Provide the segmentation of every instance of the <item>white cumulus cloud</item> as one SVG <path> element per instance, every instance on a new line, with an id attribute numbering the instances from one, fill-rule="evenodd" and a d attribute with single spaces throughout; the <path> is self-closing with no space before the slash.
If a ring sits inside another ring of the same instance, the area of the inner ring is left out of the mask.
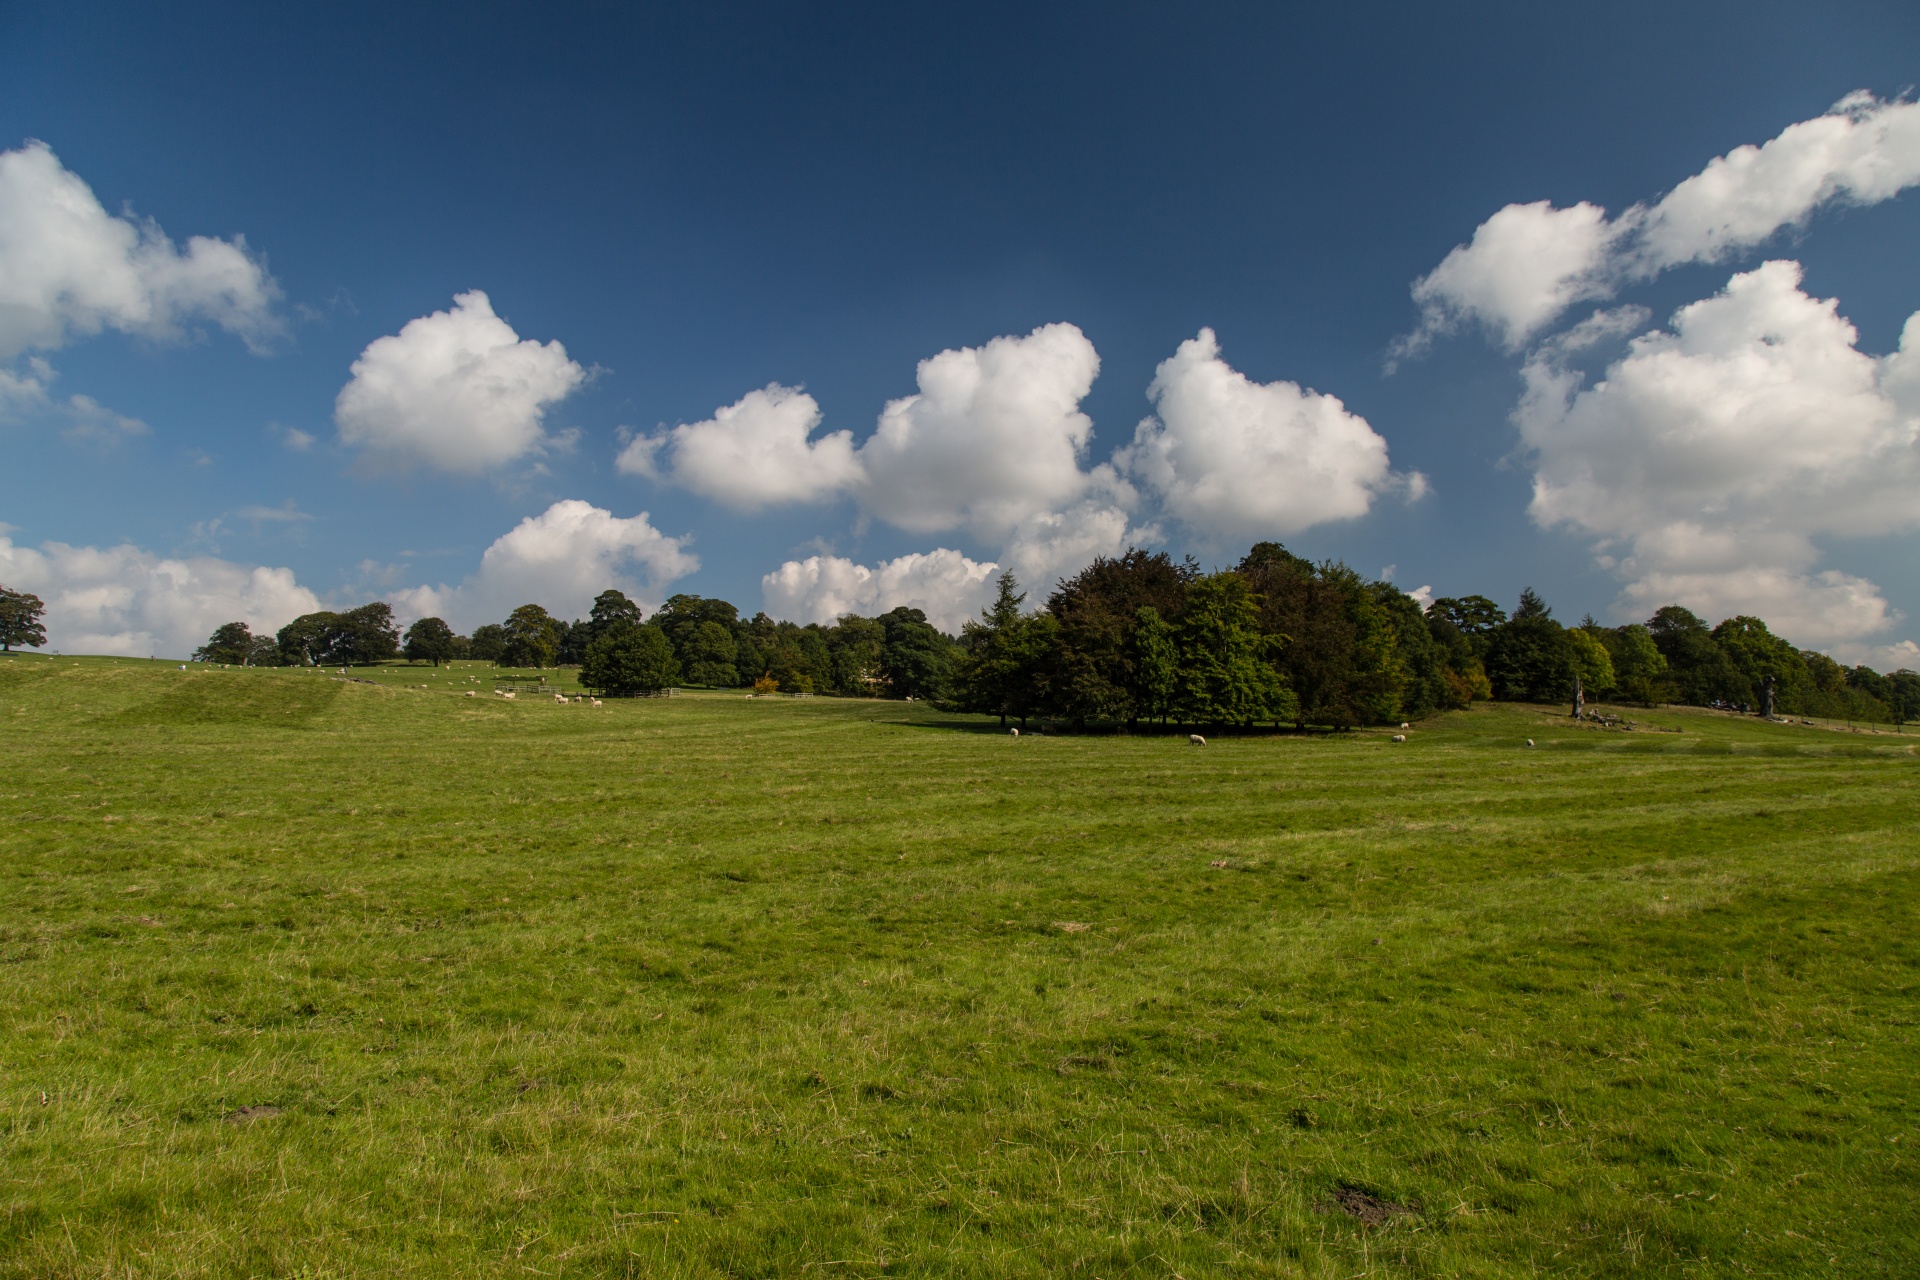
<path id="1" fill-rule="evenodd" d="M 853 450 L 851 431 L 841 430 L 810 440 L 823 415 L 813 397 L 798 389 L 772 384 L 716 411 L 712 419 L 677 426 L 660 436 L 635 438 L 617 458 L 618 470 L 671 482 L 740 511 L 755 511 L 774 504 L 819 501 L 857 486 L 865 474 Z"/>
<path id="2" fill-rule="evenodd" d="M 502 620 L 514 607 L 536 602 L 561 619 L 584 617 L 598 593 L 616 587 L 651 607 L 665 584 L 696 571 L 700 561 L 686 549 L 689 538 L 664 535 L 651 524 L 646 512 L 625 519 L 579 499 L 557 501 L 541 514 L 528 517 L 493 542 L 483 554 L 477 572 L 458 585 L 422 586 L 395 591 L 389 598 L 405 617 L 439 616 L 460 630 Z"/>
<path id="3" fill-rule="evenodd" d="M 153 222 L 108 214 L 85 181 L 65 168 L 47 145 L 31 141 L 20 149 L 0 153 L 0 359 L 10 359 L 26 351 L 56 349 L 74 338 L 114 330 L 162 340 L 180 337 L 187 323 L 198 318 L 218 325 L 257 347 L 282 329 L 273 307 L 280 295 L 279 287 L 239 235 L 227 240 L 194 235 L 180 248 Z"/>
<path id="4" fill-rule="evenodd" d="M 1722 293 L 1679 309 L 1668 329 L 1643 334 L 1589 387 L 1551 344 L 1525 366 L 1528 391 L 1514 416 L 1536 472 L 1531 513 L 1542 526 L 1567 526 L 1598 536 L 1611 564 L 1626 582 L 1624 601 L 1637 611 L 1676 601 L 1711 617 L 1755 613 L 1802 645 L 1851 643 L 1888 628 L 1896 617 L 1872 582 L 1817 567 L 1816 535 L 1887 535 L 1920 526 L 1920 314 L 1908 321 L 1898 351 L 1881 359 L 1857 350 L 1857 333 L 1834 302 L 1802 293 L 1798 263 L 1773 261 L 1733 277 Z"/>
<path id="5" fill-rule="evenodd" d="M 1074 325 L 1058 323 L 1041 327 L 1024 337 L 998 337 L 978 348 L 948 349 L 918 364 L 918 393 L 887 403 L 874 433 L 857 454 L 866 476 L 859 495 L 865 510 L 898 527 L 918 533 L 963 529 L 996 544 L 1033 516 L 1062 509 L 1081 498 L 1098 481 L 1080 463 L 1092 435 L 1092 421 L 1078 408 L 1099 371 L 1099 358 L 1090 340 Z"/>
<path id="6" fill-rule="evenodd" d="M 336 399 L 335 418 L 343 443 L 365 450 L 368 461 L 378 468 L 401 468 L 423 464 L 458 474 L 476 474 L 538 450 L 551 443 L 543 430 L 544 413 L 583 383 L 587 371 L 570 359 L 561 343 L 524 340 L 494 312 L 487 294 L 476 290 L 456 295 L 454 308 L 412 320 L 397 333 L 371 342 L 351 367 L 351 378 Z"/>
<path id="7" fill-rule="evenodd" d="M 958 551 L 942 548 L 930 552 L 909 554 L 868 567 L 842 557 L 818 555 L 786 563 L 762 578 L 764 607 L 771 616 L 801 623 L 829 623 L 848 612 L 870 617 L 902 606 L 920 608 L 936 628 L 954 634 L 992 598 L 997 564 L 974 561 Z"/>
<path id="8" fill-rule="evenodd" d="M 18 546 L 0 533 L 0 583 L 38 595 L 46 604 L 47 649 L 76 653 L 185 658 L 223 622 L 244 621 L 255 633 L 271 633 L 298 615 L 320 609 L 320 602 L 288 569 L 246 565 L 211 557 L 165 558 L 127 544 L 107 548 L 77 547 L 52 541 L 35 548 Z"/>
<path id="9" fill-rule="evenodd" d="M 1115 461 L 1159 496 L 1166 512 L 1205 536 L 1224 539 L 1289 534 L 1322 522 L 1365 515 L 1375 495 L 1392 481 L 1386 443 L 1363 418 L 1348 411 L 1338 398 L 1304 389 L 1292 382 L 1255 383 L 1223 361 L 1214 332 L 1204 328 L 1159 366 L 1148 393 L 1158 412 L 1138 425 L 1133 443 Z M 1425 490 L 1425 480 L 1415 475 L 1402 481 L 1415 497 Z"/>
<path id="10" fill-rule="evenodd" d="M 1418 329 L 1396 345 L 1396 355 L 1416 354 L 1436 335 L 1473 321 L 1483 325 L 1510 350 L 1517 350 L 1577 302 L 1610 296 L 1620 285 L 1685 263 L 1721 261 L 1763 243 L 1784 228 L 1804 224 L 1820 207 L 1835 203 L 1874 204 L 1920 181 L 1920 102 L 1881 101 L 1861 91 L 1844 98 L 1826 115 L 1791 125 L 1765 144 L 1742 146 L 1712 161 L 1656 202 L 1635 205 L 1610 222 L 1601 208 L 1585 202 L 1559 209 L 1546 202 L 1509 205 L 1492 216 L 1412 289 L 1423 315 Z"/>

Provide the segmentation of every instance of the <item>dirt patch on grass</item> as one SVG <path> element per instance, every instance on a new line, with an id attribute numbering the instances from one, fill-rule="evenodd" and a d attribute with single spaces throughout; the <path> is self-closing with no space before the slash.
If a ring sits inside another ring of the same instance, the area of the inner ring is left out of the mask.
<path id="1" fill-rule="evenodd" d="M 1316 1208 L 1322 1212 L 1341 1211 L 1358 1220 L 1366 1227 L 1377 1228 L 1388 1224 L 1397 1217 L 1415 1215 L 1420 1209 L 1418 1202 L 1400 1203 L 1385 1199 L 1358 1187 L 1342 1186 L 1335 1190 L 1329 1200 L 1321 1202 Z"/>
<path id="2" fill-rule="evenodd" d="M 260 1104 L 240 1108 L 225 1117 L 227 1123 L 243 1126 L 261 1120 L 272 1118 L 282 1114 L 281 1108 L 270 1104 Z"/>

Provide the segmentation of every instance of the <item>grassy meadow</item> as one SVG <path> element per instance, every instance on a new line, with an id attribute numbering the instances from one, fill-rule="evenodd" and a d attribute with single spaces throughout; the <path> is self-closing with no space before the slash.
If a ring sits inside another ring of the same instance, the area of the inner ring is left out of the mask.
<path id="1" fill-rule="evenodd" d="M 1860 734 L 1689 711 L 1631 711 L 1632 732 L 1577 725 L 1551 709 L 1485 705 L 1392 732 L 1235 738 L 1019 736 L 916 704 L 701 693 L 593 707 L 491 697 L 485 669 L 386 668 L 362 678 L 19 655 L 0 663 L 0 1277 L 1000 1277 L 1911 1276 L 1919 1273 L 1920 735 Z"/>

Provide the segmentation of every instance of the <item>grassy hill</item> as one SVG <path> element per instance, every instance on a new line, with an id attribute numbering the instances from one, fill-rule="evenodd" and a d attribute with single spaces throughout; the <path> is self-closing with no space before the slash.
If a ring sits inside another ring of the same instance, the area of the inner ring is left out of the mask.
<path id="1" fill-rule="evenodd" d="M 21 656 L 0 664 L 0 1276 L 1155 1276 L 1912 1275 L 1920 1272 L 1916 1013 L 1920 1011 L 1920 736 L 1840 733 L 1704 713 L 1630 711 L 1632 732 L 1580 726 L 1543 708 L 1479 707 L 1410 730 L 1310 738 L 1006 737 L 989 723 L 898 703 L 707 694 L 590 706 L 460 697 L 468 673 L 389 668 L 368 685 L 311 674 Z"/>

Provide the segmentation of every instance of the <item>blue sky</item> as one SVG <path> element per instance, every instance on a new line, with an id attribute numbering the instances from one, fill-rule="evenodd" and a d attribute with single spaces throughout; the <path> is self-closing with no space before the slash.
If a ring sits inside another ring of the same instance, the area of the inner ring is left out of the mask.
<path id="1" fill-rule="evenodd" d="M 1603 15 L 1544 6 L 1000 6 L 450 7 L 444 10 L 0 6 L 0 147 L 25 157 L 0 184 L 0 395 L 2 580 L 48 597 L 55 642 L 77 650 L 177 652 L 229 615 L 273 627 L 299 608 L 382 596 L 469 627 L 529 598 L 572 616 L 607 581 L 650 599 L 688 590 L 803 619 L 914 602 L 949 622 L 975 609 L 992 563 L 1018 566 L 1035 586 L 1134 539 L 1226 565 L 1258 536 L 1444 595 L 1540 588 L 1561 616 L 1625 620 L 1673 597 L 1711 616 L 1757 611 L 1801 643 L 1906 666 L 1920 601 L 1913 394 L 1894 352 L 1920 297 L 1920 195 L 1897 175 L 1919 163 L 1902 101 L 1920 66 L 1920 11 L 1896 3 L 1613 5 Z M 149 252 L 73 248 L 61 281 L 36 283 L 54 194 L 79 184 Z M 1733 149 L 1785 139 L 1745 189 L 1705 212 L 1658 202 Z M 443 346 L 497 340 L 506 325 L 510 367 L 449 400 Z M 1525 290 L 1556 287 L 1539 262 L 1579 250 L 1566 306 L 1517 333 Z M 1488 221 L 1545 200 L 1540 225 Z M 1727 239 L 1757 199 L 1776 212 Z M 138 298 L 100 292 L 131 268 Z M 1794 195 L 1816 161 L 1828 185 Z M 191 237 L 229 242 L 196 262 Z"/>

